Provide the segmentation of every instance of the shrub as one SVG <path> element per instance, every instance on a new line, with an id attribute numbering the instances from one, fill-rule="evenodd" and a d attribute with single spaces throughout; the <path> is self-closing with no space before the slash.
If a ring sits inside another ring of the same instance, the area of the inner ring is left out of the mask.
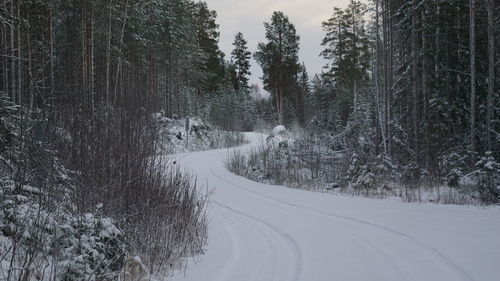
<path id="1" fill-rule="evenodd" d="M 476 171 L 474 171 L 474 175 L 476 180 L 475 190 L 479 196 L 479 198 L 483 203 L 488 204 L 495 203 L 499 201 L 500 197 L 500 163 L 497 162 L 493 156 L 491 151 L 488 151 L 475 165 Z"/>
<path id="2" fill-rule="evenodd" d="M 0 183 L 0 234 L 8 239 L 0 239 L 0 247 L 7 250 L 1 252 L 9 259 L 8 269 L 2 268 L 8 272 L 12 280 L 30 280 L 31 275 L 40 280 L 116 280 L 121 270 L 124 256 L 128 248 L 123 234 L 111 219 L 100 215 L 87 214 L 79 216 L 73 213 L 69 207 L 48 208 L 41 204 L 39 198 L 45 191 L 31 187 L 16 188 L 13 181 L 2 179 Z M 44 272 L 48 266 L 50 271 Z"/>

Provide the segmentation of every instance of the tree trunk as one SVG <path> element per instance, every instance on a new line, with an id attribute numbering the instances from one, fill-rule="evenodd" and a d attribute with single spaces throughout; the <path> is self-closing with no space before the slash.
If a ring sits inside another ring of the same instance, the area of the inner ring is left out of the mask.
<path id="1" fill-rule="evenodd" d="M 51 82 L 50 96 L 51 100 L 54 100 L 55 85 L 54 68 L 54 37 L 53 20 L 54 22 L 53 16 L 54 18 L 53 12 L 54 10 L 53 3 L 51 0 L 49 11 L 49 31 L 50 51 L 50 84 Z"/>
<path id="2" fill-rule="evenodd" d="M 470 133 L 471 143 L 472 161 L 475 161 L 476 147 L 476 78 L 476 30 L 475 32 L 476 24 L 475 18 L 476 12 L 476 5 L 475 0 L 470 0 L 470 64 L 471 80 L 470 87 L 471 85 L 470 106 L 470 120 L 471 124 L 470 129 L 471 129 Z"/>
<path id="3" fill-rule="evenodd" d="M 165 61 L 164 66 L 164 70 L 165 74 L 164 79 L 165 87 L 165 91 L 163 99 L 163 109 L 165 113 L 165 116 L 169 117 L 170 119 L 171 115 L 169 112 L 170 104 L 170 75 L 167 61 Z"/>
<path id="4" fill-rule="evenodd" d="M 280 91 L 279 108 L 280 106 L 279 113 L 279 124 L 282 125 L 284 124 L 284 94 L 282 90 Z"/>
<path id="5" fill-rule="evenodd" d="M 487 150 L 492 151 L 492 141 L 491 134 L 492 130 L 491 126 L 493 106 L 493 98 L 495 86 L 495 25 L 494 18 L 495 4 L 495 0 L 487 0 L 488 20 L 488 55 L 489 61 L 488 65 L 489 70 L 488 81 L 487 109 L 487 116 L 486 120 L 487 124 L 486 128 L 487 138 Z"/>
<path id="6" fill-rule="evenodd" d="M 276 88 L 276 102 L 278 118 L 278 125 L 283 125 L 283 97 L 281 89 L 278 85 Z"/>
<path id="7" fill-rule="evenodd" d="M 17 104 L 22 104 L 22 61 L 21 56 L 22 58 L 21 34 L 21 24 L 18 24 L 17 33 Z M 21 0 L 17 0 L 17 17 L 20 22 L 21 18 L 21 8 L 20 3 L 21 5 Z"/>
<path id="8" fill-rule="evenodd" d="M 171 45 L 169 53 L 169 64 L 168 75 L 169 79 L 168 83 L 169 83 L 168 87 L 169 91 L 168 96 L 168 106 L 166 109 L 168 113 L 168 117 L 172 119 L 173 113 L 173 107 L 172 103 L 174 95 L 174 68 L 173 70 L 174 65 L 174 61 L 173 50 L 172 51 L 173 46 Z"/>
<path id="9" fill-rule="evenodd" d="M 424 126 L 424 159 L 425 169 L 429 172 L 429 126 L 427 113 L 428 109 L 427 107 L 428 99 L 428 91 L 427 86 L 428 88 L 427 75 L 427 58 L 426 53 L 427 49 L 426 44 L 427 46 L 427 37 L 426 39 L 427 34 L 425 31 L 425 9 L 422 13 L 421 20 L 422 26 L 421 30 L 422 34 L 422 78 L 422 96 L 423 110 L 422 115 Z M 433 51 L 437 52 L 437 49 Z"/>
<path id="10" fill-rule="evenodd" d="M 387 144 L 385 140 L 385 135 L 384 124 L 382 116 L 382 111 L 380 107 L 381 92 L 380 85 L 380 79 L 382 74 L 380 70 L 380 65 L 382 64 L 380 35 L 380 27 L 379 4 L 379 0 L 375 0 L 375 17 L 376 49 L 375 53 L 376 55 L 375 76 L 374 74 L 376 93 L 375 95 L 376 99 L 376 107 L 378 123 L 376 126 L 378 134 L 377 132 L 377 149 L 379 145 L 380 136 L 384 147 L 384 152 L 387 156 Z"/>
<path id="11" fill-rule="evenodd" d="M 17 85 L 15 75 L 16 77 L 15 65 L 16 61 L 15 59 L 16 55 L 15 40 L 14 42 L 15 35 L 15 31 L 14 24 L 10 24 L 10 56 L 11 54 L 10 63 L 10 76 L 9 80 L 10 90 L 10 95 L 12 102 L 16 102 L 16 98 L 17 94 L 16 87 Z M 15 4 L 14 1 L 11 1 L 10 8 L 11 18 L 15 18 L 14 8 Z"/>
<path id="12" fill-rule="evenodd" d="M 89 76 L 89 88 L 91 101 L 91 105 L 92 113 L 93 113 L 95 109 L 96 95 L 95 86 L 94 59 L 95 61 L 94 50 L 94 5 L 95 4 L 91 3 L 90 12 L 89 42 Z"/>
<path id="13" fill-rule="evenodd" d="M 419 145 L 419 127 L 418 104 L 419 102 L 417 80 L 417 43 L 417 14 L 416 7 L 417 5 L 416 0 L 413 0 L 412 11 L 412 16 L 411 47 L 412 75 L 411 73 L 412 81 L 413 105 L 413 114 L 414 140 L 413 147 L 415 155 L 415 161 L 418 168 L 420 164 Z"/>
<path id="14" fill-rule="evenodd" d="M 110 75 L 111 55 L 111 42 L 112 22 L 112 4 L 113 0 L 109 0 L 109 7 L 108 22 L 107 35 L 106 56 L 106 88 L 105 92 L 106 98 L 106 102 L 109 103 L 110 82 Z"/>
<path id="15" fill-rule="evenodd" d="M 435 22 L 434 27 L 435 27 L 434 36 L 434 65 L 434 77 L 436 80 L 438 79 L 440 74 L 439 71 L 439 67 L 440 43 L 440 37 L 441 35 L 440 22 Z M 436 3 L 435 12 L 436 16 L 439 20 L 440 14 L 440 8 L 438 3 Z"/>
<path id="16" fill-rule="evenodd" d="M 388 1 L 384 1 L 382 16 L 383 14 L 384 40 L 384 106 L 384 129 L 385 135 L 384 144 L 387 151 L 387 155 L 391 155 L 390 125 L 391 117 L 391 107 L 392 85 L 392 24 L 390 2 Z"/>
<path id="17" fill-rule="evenodd" d="M 117 100 L 117 92 L 120 74 L 121 67 L 122 63 L 122 59 L 121 50 L 118 57 L 118 60 L 116 72 L 116 77 L 114 91 L 114 102 L 112 103 L 116 104 Z M 125 29 L 128 16 L 128 6 L 129 0 L 127 0 L 125 5 L 125 9 L 123 23 L 120 38 L 120 48 L 122 47 L 124 38 Z"/>
<path id="18" fill-rule="evenodd" d="M 2 48 L 3 52 L 2 61 L 2 73 L 3 85 L 2 89 L 7 95 L 9 92 L 9 86 L 8 71 L 9 73 L 8 64 L 8 60 L 7 56 L 8 52 L 8 34 L 7 27 L 4 25 L 1 26 L 2 34 Z M 8 8 L 5 0 L 4 0 L 2 5 L 3 9 L 7 12 Z"/>
<path id="19" fill-rule="evenodd" d="M 31 53 L 32 53 L 30 28 L 28 25 L 28 30 L 26 31 L 27 45 L 28 65 L 28 84 L 29 90 L 28 88 L 29 96 L 29 102 L 28 102 L 30 110 L 32 110 L 34 106 L 34 95 L 36 84 L 35 86 L 32 68 L 32 57 Z"/>
<path id="20" fill-rule="evenodd" d="M 81 69 L 81 97 L 85 102 L 85 106 L 88 106 L 87 101 L 88 103 L 87 96 L 87 46 L 86 42 L 87 30 L 86 32 L 87 26 L 86 21 L 85 4 L 84 6 L 85 0 L 81 0 L 81 36 L 81 58 L 82 62 Z"/>
<path id="21" fill-rule="evenodd" d="M 153 51 L 151 46 L 149 53 L 149 66 L 148 73 L 149 89 L 148 94 L 146 98 L 146 106 L 149 111 L 150 108 L 151 100 L 154 98 L 155 94 L 155 66 L 155 59 Z"/>

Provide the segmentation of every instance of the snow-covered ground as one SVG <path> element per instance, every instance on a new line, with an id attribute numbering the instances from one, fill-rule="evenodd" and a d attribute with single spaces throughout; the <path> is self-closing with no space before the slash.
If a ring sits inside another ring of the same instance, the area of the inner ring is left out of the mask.
<path id="1" fill-rule="evenodd" d="M 212 193 L 209 211 L 209 243 L 206 254 L 191 261 L 185 273 L 176 273 L 174 281 L 251 281 L 306 281 L 339 280 L 402 281 L 406 280 L 439 281 L 459 281 L 464 280 L 497 281 L 500 275 L 500 207 L 485 208 L 426 204 L 410 204 L 386 200 L 346 197 L 260 184 L 232 174 L 226 170 L 223 163 L 229 152 L 225 149 L 177 155 L 179 162 L 197 175 L 199 183 L 208 183 L 207 190 Z M 246 150 L 265 138 L 255 133 L 247 134 L 252 143 L 241 148 Z"/>

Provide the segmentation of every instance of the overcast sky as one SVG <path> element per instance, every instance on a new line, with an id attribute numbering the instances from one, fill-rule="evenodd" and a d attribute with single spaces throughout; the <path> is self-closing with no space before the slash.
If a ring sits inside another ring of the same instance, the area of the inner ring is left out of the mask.
<path id="1" fill-rule="evenodd" d="M 321 26 L 321 22 L 326 20 L 331 16 L 334 6 L 345 8 L 349 0 L 206 0 L 210 9 L 217 11 L 217 22 L 220 26 L 220 46 L 222 50 L 226 55 L 226 59 L 230 58 L 234 36 L 238 32 L 242 32 L 247 40 L 249 48 L 252 53 L 256 51 L 258 42 L 265 42 L 265 31 L 263 23 L 269 20 L 274 10 L 284 12 L 295 26 L 298 34 L 301 38 L 300 43 L 300 61 L 306 62 L 305 63 L 311 78 L 315 73 L 320 73 L 325 62 L 319 55 L 322 49 L 320 45 L 324 35 Z M 252 75 L 250 83 L 255 83 L 262 85 L 260 79 L 262 72 L 260 67 L 252 58 Z"/>

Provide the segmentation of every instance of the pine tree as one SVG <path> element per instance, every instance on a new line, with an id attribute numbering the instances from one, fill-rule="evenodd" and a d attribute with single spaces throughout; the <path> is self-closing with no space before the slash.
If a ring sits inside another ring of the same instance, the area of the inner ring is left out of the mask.
<path id="1" fill-rule="evenodd" d="M 345 27 L 345 17 L 344 12 L 341 8 L 335 7 L 332 16 L 326 21 L 322 23 L 323 29 L 326 33 L 321 45 L 326 48 L 319 54 L 328 61 L 327 65 L 323 68 L 327 71 L 322 74 L 334 82 L 341 82 L 337 81 L 338 75 L 342 61 L 346 52 Z"/>
<path id="2" fill-rule="evenodd" d="M 265 89 L 272 93 L 278 114 L 278 122 L 283 125 L 285 108 L 284 106 L 285 96 L 291 96 L 296 88 L 297 75 L 299 71 L 300 67 L 298 60 L 299 43 L 300 37 L 297 35 L 295 27 L 282 12 L 274 12 L 270 22 L 264 23 L 266 34 L 267 43 L 258 43 L 258 50 L 254 55 L 256 60 L 261 65 L 264 74 L 263 78 Z"/>
<path id="3" fill-rule="evenodd" d="M 325 48 L 320 54 L 329 61 L 325 67 L 326 71 L 324 77 L 334 84 L 336 95 L 336 102 L 342 123 L 345 125 L 355 102 L 358 97 L 359 91 L 368 82 L 371 58 L 369 39 L 365 29 L 365 22 L 364 17 L 367 10 L 366 6 L 360 2 L 352 0 L 345 10 L 335 8 L 332 17 L 323 24 L 323 28 L 326 34 L 322 44 Z"/>

